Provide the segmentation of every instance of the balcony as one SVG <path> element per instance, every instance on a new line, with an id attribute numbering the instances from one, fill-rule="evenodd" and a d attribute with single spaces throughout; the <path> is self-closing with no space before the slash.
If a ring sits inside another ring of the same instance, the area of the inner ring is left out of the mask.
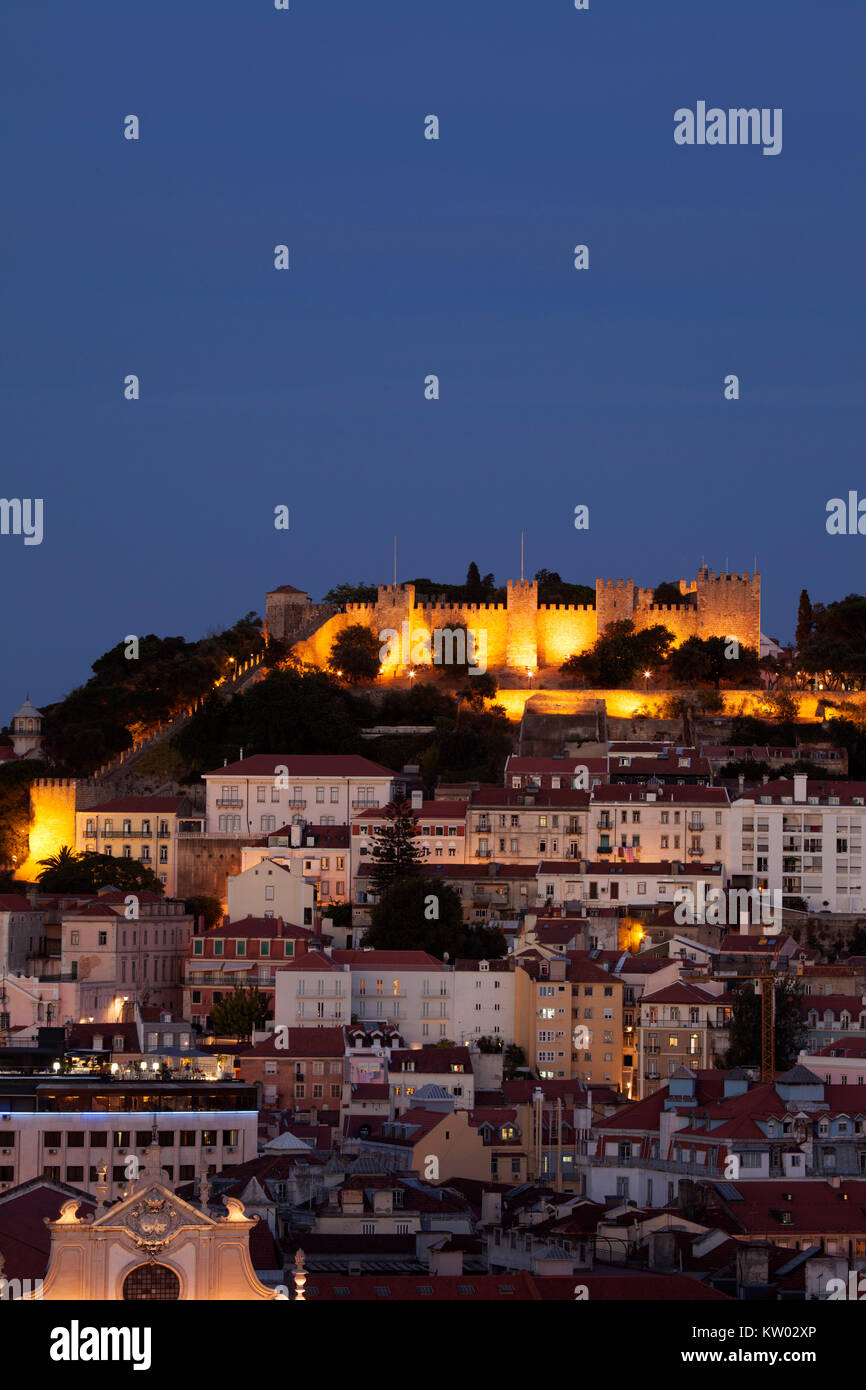
<path id="1" fill-rule="evenodd" d="M 614 851 L 615 847 L 611 846 L 598 846 L 596 853 L 599 855 L 609 855 L 615 852 Z"/>
<path id="2" fill-rule="evenodd" d="M 475 857 L 485 859 L 489 859 L 493 852 L 489 849 L 477 849 Z"/>
<path id="3" fill-rule="evenodd" d="M 612 831 L 615 827 L 609 819 L 601 818 L 595 822 L 595 829 Z"/>
<path id="4" fill-rule="evenodd" d="M 218 799 L 215 804 L 220 809 L 233 809 L 238 810 L 243 808 L 244 802 L 240 800 L 226 800 Z"/>
<path id="5" fill-rule="evenodd" d="M 696 820 L 689 823 L 687 827 L 688 832 L 693 833 L 699 833 L 703 831 L 705 827 L 703 822 L 700 820 Z"/>
<path id="6" fill-rule="evenodd" d="M 352 800 L 352 808 L 358 810 L 378 809 L 380 804 L 378 800 Z M 305 805 L 307 803 L 296 803 Z"/>
<path id="7" fill-rule="evenodd" d="M 695 857 L 700 858 L 704 852 L 703 846 L 699 845 L 688 849 L 687 853 L 689 857 Z"/>

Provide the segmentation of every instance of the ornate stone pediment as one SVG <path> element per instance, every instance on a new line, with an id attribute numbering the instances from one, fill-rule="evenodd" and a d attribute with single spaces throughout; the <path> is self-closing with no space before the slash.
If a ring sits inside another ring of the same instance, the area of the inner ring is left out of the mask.
<path id="1" fill-rule="evenodd" d="M 125 1214 L 125 1224 L 135 1244 L 147 1254 L 151 1260 L 170 1242 L 177 1229 L 184 1223 L 173 1203 L 162 1194 L 143 1194 Z"/>

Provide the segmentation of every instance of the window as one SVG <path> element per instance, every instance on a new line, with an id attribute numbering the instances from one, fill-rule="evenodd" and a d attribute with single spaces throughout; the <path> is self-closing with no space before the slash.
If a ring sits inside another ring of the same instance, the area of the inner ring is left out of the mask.
<path id="1" fill-rule="evenodd" d="M 335 804 L 339 802 L 339 787 L 330 787 L 330 803 Z"/>

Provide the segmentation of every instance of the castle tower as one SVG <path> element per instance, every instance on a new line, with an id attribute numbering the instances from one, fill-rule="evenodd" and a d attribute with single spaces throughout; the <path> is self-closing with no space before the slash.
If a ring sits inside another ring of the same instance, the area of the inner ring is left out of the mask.
<path id="1" fill-rule="evenodd" d="M 42 869 L 39 861 L 57 852 L 64 844 L 75 849 L 76 780 L 67 778 L 41 778 L 34 780 L 30 788 L 31 820 L 29 832 L 29 852 L 27 860 L 16 869 L 15 878 L 34 882 Z"/>
<path id="2" fill-rule="evenodd" d="M 28 693 L 24 703 L 13 717 L 11 734 L 14 751 L 17 757 L 39 750 L 42 743 L 42 726 L 43 714 L 33 706 Z"/>
<path id="3" fill-rule="evenodd" d="M 633 579 L 623 580 L 608 580 L 596 579 L 596 613 L 597 635 L 601 636 L 611 622 L 634 618 L 634 583 Z"/>
<path id="4" fill-rule="evenodd" d="M 711 636 L 735 637 L 741 645 L 760 650 L 761 617 L 760 610 L 760 574 L 713 573 L 705 565 L 698 572 L 696 584 L 699 626 L 699 635 L 704 638 Z"/>
<path id="5" fill-rule="evenodd" d="M 266 598 L 265 621 L 267 636 L 277 641 L 284 641 L 304 623 L 310 608 L 310 599 L 307 593 L 287 584 L 267 593 Z"/>
<path id="6" fill-rule="evenodd" d="M 537 636 L 538 601 L 538 582 L 521 580 L 507 582 L 507 624 L 506 659 L 508 667 L 522 670 L 537 669 L 538 661 Z"/>

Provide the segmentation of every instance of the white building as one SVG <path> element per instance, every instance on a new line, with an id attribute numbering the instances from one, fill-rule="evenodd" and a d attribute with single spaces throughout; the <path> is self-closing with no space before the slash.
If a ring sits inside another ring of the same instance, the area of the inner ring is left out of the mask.
<path id="1" fill-rule="evenodd" d="M 235 875 L 228 876 L 228 914 L 230 921 L 238 921 L 246 917 L 261 918 L 279 917 L 296 926 L 313 927 L 316 901 L 316 889 L 314 883 L 305 877 L 301 861 L 286 863 L 265 859 Z"/>
<path id="2" fill-rule="evenodd" d="M 783 895 L 805 899 L 810 912 L 860 912 L 866 905 L 863 889 L 863 846 L 866 817 L 866 782 L 817 780 L 799 774 L 792 779 L 767 782 L 753 796 L 736 798 L 732 810 L 730 871 L 763 892 L 781 888 Z"/>
<path id="3" fill-rule="evenodd" d="M 480 1037 L 489 1037 L 499 1040 L 505 1045 L 514 1041 L 514 972 L 511 960 L 480 960 L 458 959 L 453 970 L 453 1016 L 454 1030 L 451 1035 L 456 1043 L 472 1044 Z"/>
<path id="4" fill-rule="evenodd" d="M 347 825 L 360 810 L 384 808 L 402 785 L 390 770 L 359 755 L 319 755 L 265 754 L 249 757 L 204 774 L 207 791 L 207 832 L 264 835 L 290 824 Z"/>
<path id="5" fill-rule="evenodd" d="M 241 847 L 241 866 L 243 871 L 266 860 L 294 866 L 316 885 L 317 903 L 348 902 L 351 896 L 350 834 L 348 826 L 330 826 L 299 823 L 284 827 L 267 835 L 266 842 Z"/>
<path id="6" fill-rule="evenodd" d="M 697 900 L 699 880 L 710 892 L 710 886 L 725 890 L 728 877 L 721 863 L 683 863 L 679 861 L 651 862 L 648 857 L 640 862 L 602 860 L 595 862 L 544 861 L 539 865 L 537 873 L 539 903 L 549 903 L 556 908 L 567 904 L 573 909 L 600 904 L 617 904 L 637 907 L 676 906 L 678 891 L 689 887 Z"/>
<path id="7" fill-rule="evenodd" d="M 0 972 L 4 969 L 21 973 L 26 970 L 28 957 L 38 954 L 43 931 L 44 913 L 40 910 L 34 909 L 28 899 L 18 893 L 0 894 Z"/>
<path id="8" fill-rule="evenodd" d="M 466 802 L 441 800 L 423 801 L 420 792 L 412 792 L 412 805 L 419 831 L 414 844 L 424 855 L 424 868 L 438 864 L 464 864 L 466 856 Z M 388 824 L 386 816 L 365 811 L 358 812 L 351 826 L 351 844 L 353 881 L 360 865 L 368 862 L 377 842 L 377 833 Z"/>
<path id="9" fill-rule="evenodd" d="M 276 1025 L 303 1026 L 349 1024 L 353 1019 L 368 1030 L 375 1025 L 393 1024 L 410 1047 L 432 1044 L 446 1038 L 455 1039 L 455 1022 L 453 1006 L 453 970 L 422 951 L 327 950 L 310 952 L 276 973 L 275 1018 Z"/>

